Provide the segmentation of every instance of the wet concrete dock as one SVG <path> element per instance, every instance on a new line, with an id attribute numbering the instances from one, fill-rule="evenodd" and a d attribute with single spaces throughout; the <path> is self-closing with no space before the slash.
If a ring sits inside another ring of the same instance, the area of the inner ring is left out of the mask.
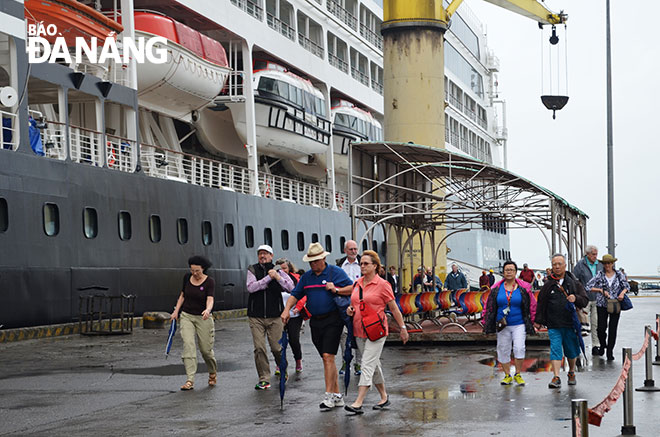
<path id="1" fill-rule="evenodd" d="M 622 314 L 614 363 L 596 358 L 577 374 L 577 386 L 567 387 L 564 372 L 561 390 L 548 390 L 548 346 L 530 345 L 523 375 L 527 381 L 526 387 L 500 387 L 501 372 L 494 368 L 495 345 L 452 345 L 418 344 L 406 346 L 387 345 L 382 360 L 392 407 L 387 411 L 372 411 L 370 407 L 379 399 L 373 390 L 364 404 L 368 407 L 364 416 L 349 416 L 342 408 L 324 413 L 317 408 L 323 393 L 322 365 L 311 343 L 309 328 L 303 334 L 304 373 L 290 378 L 282 411 L 275 376 L 270 391 L 257 391 L 253 388 L 257 380 L 252 355 L 252 343 L 246 319 L 216 321 L 216 350 L 220 366 L 218 387 L 208 389 L 202 363 L 194 392 L 181 392 L 178 387 L 186 380 L 180 358 L 181 340 L 177 337 L 171 356 L 166 360 L 164 354 L 166 331 L 137 329 L 133 335 L 117 337 L 89 337 L 71 336 L 0 344 L 0 435 L 88 436 L 93 435 L 163 435 L 170 434 L 238 436 L 318 435 L 331 436 L 414 435 L 443 436 L 533 435 L 542 436 L 571 435 L 570 402 L 572 398 L 587 398 L 591 407 L 608 394 L 620 372 L 622 347 L 631 347 L 635 353 L 642 345 L 644 324 L 654 324 L 655 313 L 660 313 L 660 299 L 653 297 L 633 298 L 634 310 Z M 639 435 L 660 436 L 660 393 L 634 393 L 634 421 Z M 605 417 L 600 428 L 590 427 L 591 436 L 619 435 L 623 416 L 621 399 Z M 644 361 L 635 361 L 633 369 L 635 387 L 642 386 L 644 377 Z M 358 377 L 352 376 L 347 399 L 350 403 L 355 397 Z M 660 366 L 655 366 L 656 385 L 660 385 Z"/>

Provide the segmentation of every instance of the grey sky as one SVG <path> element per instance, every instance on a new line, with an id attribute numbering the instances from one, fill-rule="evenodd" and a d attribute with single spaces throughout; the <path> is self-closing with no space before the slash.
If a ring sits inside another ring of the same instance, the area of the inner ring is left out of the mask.
<path id="1" fill-rule="evenodd" d="M 552 190 L 588 214 L 588 243 L 598 245 L 601 255 L 607 252 L 606 90 L 605 85 L 605 0 L 554 0 L 544 2 L 554 11 L 565 10 L 568 15 L 568 36 L 569 102 L 553 122 L 551 114 L 541 103 L 541 45 L 540 30 L 535 22 L 479 0 L 467 0 L 467 4 L 484 23 L 488 37 L 488 44 L 500 59 L 499 89 L 501 97 L 507 100 L 509 169 Z M 616 253 L 618 266 L 633 274 L 658 274 L 660 267 L 658 223 L 660 219 L 660 147 L 656 130 L 658 119 L 656 107 L 660 98 L 660 82 L 657 78 L 660 50 L 657 43 L 657 18 L 660 14 L 660 1 L 628 2 L 611 1 L 612 29 L 615 204 Z M 511 236 L 512 256 L 518 263 L 527 262 L 535 268 L 545 267 L 548 262 L 546 242 L 538 231 L 514 231 Z M 547 39 L 542 48 L 547 51 Z"/>

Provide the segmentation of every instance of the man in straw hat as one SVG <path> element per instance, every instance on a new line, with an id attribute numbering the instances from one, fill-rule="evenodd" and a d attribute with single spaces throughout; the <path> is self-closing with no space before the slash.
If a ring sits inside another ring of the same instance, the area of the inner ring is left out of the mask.
<path id="1" fill-rule="evenodd" d="M 306 307 L 311 314 L 310 324 L 313 343 L 323 360 L 325 383 L 325 395 L 320 405 L 321 410 L 329 410 L 335 407 L 344 407 L 344 401 L 338 387 L 338 376 L 335 359 L 339 347 L 340 337 L 344 325 L 334 299 L 335 295 L 351 295 L 353 282 L 340 267 L 327 264 L 325 260 L 329 253 L 325 251 L 321 244 L 317 242 L 310 245 L 302 261 L 310 263 L 310 270 L 304 273 L 291 294 L 281 315 L 282 320 L 285 325 L 290 317 L 289 311 L 296 303 L 300 299 L 307 295 Z"/>

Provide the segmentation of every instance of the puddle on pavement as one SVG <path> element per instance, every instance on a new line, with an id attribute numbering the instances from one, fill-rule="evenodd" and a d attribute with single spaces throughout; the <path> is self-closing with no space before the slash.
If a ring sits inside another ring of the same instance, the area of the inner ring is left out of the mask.
<path id="1" fill-rule="evenodd" d="M 522 372 L 532 373 L 547 372 L 551 372 L 551 362 L 549 359 L 541 358 L 529 358 L 523 360 Z M 480 360 L 479 359 L 479 363 L 491 367 L 497 366 L 497 359 L 493 357 L 484 359 Z"/>
<path id="2" fill-rule="evenodd" d="M 399 375 L 431 374 L 446 366 L 448 362 L 445 358 L 437 361 L 415 362 L 409 362 L 404 364 L 400 366 L 395 367 L 395 369 Z"/>
<path id="3" fill-rule="evenodd" d="M 182 363 L 178 364 L 172 364 L 152 367 L 136 368 L 128 368 L 114 369 L 114 373 L 124 374 L 139 375 L 171 376 L 177 376 L 185 373 L 185 369 Z M 218 363 L 218 372 L 228 372 L 238 370 L 241 368 L 237 362 L 229 362 L 226 361 Z M 198 363 L 198 369 L 197 373 L 204 373 L 208 372 L 206 364 L 202 361 Z"/>

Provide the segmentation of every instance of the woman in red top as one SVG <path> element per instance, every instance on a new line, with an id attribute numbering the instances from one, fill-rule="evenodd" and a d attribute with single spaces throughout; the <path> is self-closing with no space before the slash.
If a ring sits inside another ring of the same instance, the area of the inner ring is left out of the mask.
<path id="1" fill-rule="evenodd" d="M 344 409 L 355 414 L 363 414 L 362 404 L 373 382 L 381 397 L 381 401 L 372 408 L 378 411 L 390 405 L 389 399 L 385 387 L 380 361 L 380 357 L 387 335 L 387 318 L 385 314 L 385 307 L 387 306 L 400 327 L 400 336 L 403 343 L 408 341 L 408 333 L 403 318 L 395 301 L 391 285 L 377 274 L 381 266 L 379 257 L 376 252 L 368 250 L 363 253 L 360 261 L 361 277 L 355 282 L 351 298 L 351 305 L 347 310 L 347 314 L 353 317 L 354 333 L 358 347 L 362 354 L 361 368 L 362 372 L 358 386 L 358 397 L 352 405 L 346 405 Z M 360 289 L 362 289 L 363 299 L 365 303 L 373 308 L 384 322 L 386 329 L 385 336 L 375 341 L 369 340 L 362 326 L 362 318 L 360 312 Z"/>

